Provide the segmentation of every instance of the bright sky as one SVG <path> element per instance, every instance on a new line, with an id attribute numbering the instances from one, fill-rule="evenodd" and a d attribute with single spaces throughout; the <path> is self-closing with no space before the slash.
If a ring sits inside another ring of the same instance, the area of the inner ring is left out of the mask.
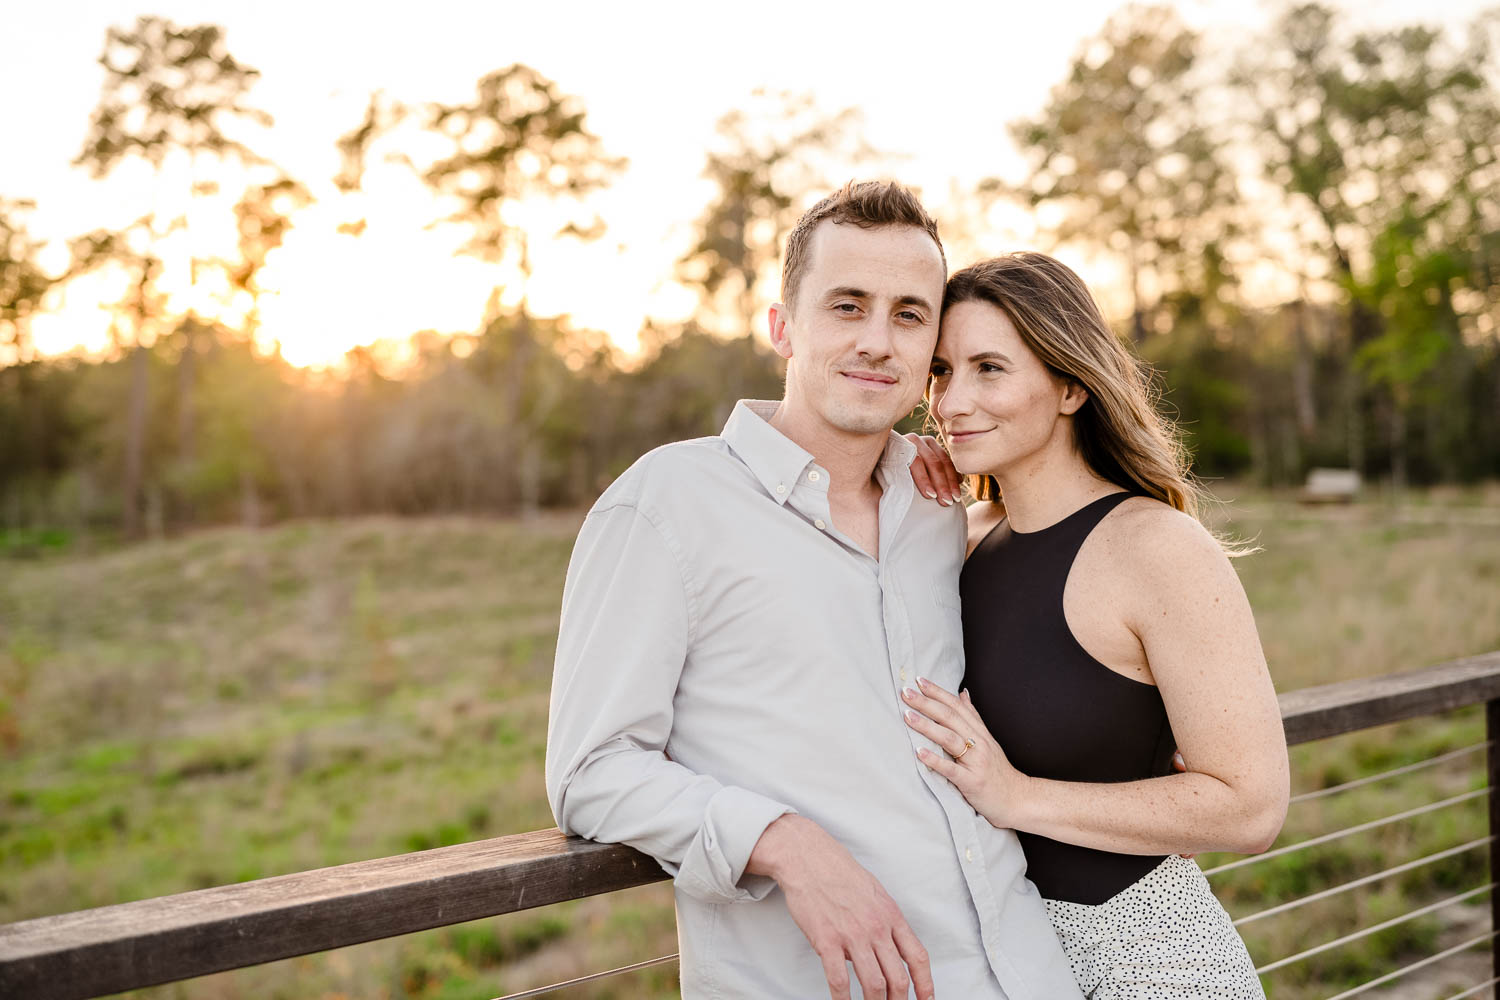
<path id="1" fill-rule="evenodd" d="M 577 324 L 603 330 L 628 349 L 644 318 L 684 319 L 693 299 L 671 281 L 673 261 L 691 244 L 693 222 L 712 193 L 700 172 L 716 119 L 758 88 L 812 92 L 827 112 L 857 106 L 871 145 L 898 158 L 890 171 L 923 190 L 930 206 L 940 210 L 948 192 L 993 174 L 1015 177 L 1021 164 L 1006 135 L 1004 123 L 1039 110 L 1080 43 L 1121 5 L 1115 0 L 1068 0 L 1064 3 L 864 3 L 857 8 L 795 0 L 763 0 L 749 7 L 685 2 L 429 2 L 360 6 L 281 1 L 173 0 L 136 11 L 113 0 L 12 4 L 5 13 L 6 57 L 0 64 L 1 196 L 36 200 L 32 232 L 52 242 L 45 263 L 60 267 L 67 238 L 98 227 L 123 227 L 156 205 L 148 170 L 123 170 L 101 183 L 69 165 L 81 147 L 103 75 L 95 61 L 108 28 L 148 11 L 186 25 L 207 22 L 224 26 L 232 54 L 263 73 L 249 101 L 274 115 L 277 124 L 252 144 L 310 186 L 318 203 L 295 218 L 296 228 L 268 263 L 264 281 L 278 292 L 264 307 L 264 329 L 296 364 L 329 363 L 350 346 L 430 328 L 450 333 L 475 329 L 496 272 L 452 253 L 460 234 L 424 228 L 439 212 L 418 184 L 394 167 L 373 170 L 363 195 L 340 196 L 330 180 L 339 166 L 334 140 L 359 122 L 371 90 L 410 103 L 468 100 L 479 76 L 517 61 L 529 64 L 584 101 L 590 125 L 611 152 L 630 159 L 628 171 L 595 204 L 610 229 L 596 245 L 536 245 L 531 305 L 538 314 L 570 313 Z M 109 318 L 101 307 L 122 291 L 103 278 L 78 282 L 33 325 L 37 346 L 45 352 L 107 345 Z M 1268 8 L 1238 0 L 1178 0 L 1184 21 L 1230 42 L 1265 24 Z M 1392 23 L 1431 19 L 1434 5 L 1406 0 L 1365 0 L 1357 23 Z M 1488 0 L 1444 0 L 1441 23 L 1457 27 Z M 996 222 L 995 251 L 1026 241 L 1029 221 Z M 233 221 L 220 211 L 193 239 L 210 246 Z M 370 227 L 361 239 L 336 235 L 337 224 L 365 217 Z M 182 291 L 174 305 L 195 301 Z"/>

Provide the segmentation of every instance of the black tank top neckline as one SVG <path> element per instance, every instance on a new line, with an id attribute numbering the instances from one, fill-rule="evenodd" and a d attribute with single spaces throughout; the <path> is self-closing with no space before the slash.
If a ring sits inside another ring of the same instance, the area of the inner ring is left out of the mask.
<path id="1" fill-rule="evenodd" d="M 1116 491 L 1096 498 L 1051 524 L 1031 531 L 1019 531 L 1012 526 L 1009 531 L 1015 536 L 1022 539 L 1040 537 L 1057 530 L 1064 529 L 1070 522 L 1084 517 L 1095 508 L 1104 504 L 1108 501 L 1114 501 L 1100 516 L 1099 520 L 1117 505 L 1132 496 L 1128 491 Z M 1010 524 L 1008 515 L 999 523 Z"/>
<path id="2" fill-rule="evenodd" d="M 1169 774 L 1175 743 L 1158 688 L 1110 669 L 1087 652 L 1074 636 L 1063 612 L 1063 594 L 1077 554 L 1092 531 L 1113 509 L 1136 494 L 1124 491 L 1104 495 L 1047 527 L 1030 532 L 1015 532 L 1004 519 L 975 547 L 960 575 L 966 666 L 964 683 L 978 712 L 1013 764 L 1024 774 L 1056 780 L 1087 782 L 1131 781 Z M 1044 897 L 1086 904 L 1102 903 L 1140 878 L 1162 858 L 1092 850 L 1020 831 L 1030 877 Z"/>

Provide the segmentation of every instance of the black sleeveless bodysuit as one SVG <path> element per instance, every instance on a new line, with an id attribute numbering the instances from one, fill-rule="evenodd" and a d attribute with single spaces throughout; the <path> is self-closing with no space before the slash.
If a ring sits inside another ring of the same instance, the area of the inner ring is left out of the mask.
<path id="1" fill-rule="evenodd" d="M 1123 782 L 1170 774 L 1175 743 L 1158 689 L 1108 669 L 1084 650 L 1067 626 L 1063 605 L 1064 590 L 1073 562 L 1088 535 L 1109 512 L 1133 494 L 1121 492 L 1102 497 L 1045 529 L 1020 534 L 1004 520 L 973 550 L 960 577 L 966 664 L 965 685 L 979 714 L 1016 769 L 1034 777 L 1081 782 Z M 1092 905 L 1101 903 L 1141 878 L 1164 858 L 1093 850 L 1022 832 L 1018 834 L 1027 859 L 1029 876 L 1043 897 Z"/>

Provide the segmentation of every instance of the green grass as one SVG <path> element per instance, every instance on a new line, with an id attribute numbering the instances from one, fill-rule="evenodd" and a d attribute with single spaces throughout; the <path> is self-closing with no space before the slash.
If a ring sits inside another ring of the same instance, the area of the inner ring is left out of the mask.
<path id="1" fill-rule="evenodd" d="M 226 529 L 86 556 L 60 546 L 27 546 L 24 557 L 0 555 L 0 921 L 14 920 L 551 826 L 541 778 L 547 697 L 562 579 L 579 516 L 557 515 L 526 523 L 449 519 L 290 523 L 257 533 Z M 1252 600 L 1279 690 L 1415 667 L 1500 647 L 1500 525 L 1500 501 L 1468 495 L 1422 497 L 1420 504 L 1309 511 L 1247 495 L 1224 527 L 1265 547 L 1236 564 Z M 659 885 L 138 992 L 138 997 L 288 997 L 485 998 L 675 951 L 670 891 Z M 1237 916 L 1485 833 L 1482 800 L 1216 878 L 1225 905 Z M 1478 851 L 1246 928 L 1257 960 L 1301 949 L 1484 881 L 1485 855 Z M 1294 749 L 1295 790 L 1320 788 L 1482 739 L 1482 718 L 1470 711 Z M 1442 913 L 1271 975 L 1267 984 L 1276 1000 L 1322 997 L 1462 938 Z M 1478 756 L 1402 779 L 1294 806 L 1281 842 L 1293 841 L 1476 787 Z M 639 998 L 675 996 L 673 970 L 654 968 L 572 996 Z"/>

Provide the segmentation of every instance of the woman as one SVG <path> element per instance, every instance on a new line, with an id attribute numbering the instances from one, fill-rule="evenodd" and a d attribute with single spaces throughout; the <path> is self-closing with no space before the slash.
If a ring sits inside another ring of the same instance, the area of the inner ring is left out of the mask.
<path id="1" fill-rule="evenodd" d="M 1079 984 L 1091 999 L 1264 997 L 1245 948 L 1194 862 L 1181 856 L 1206 851 L 1260 852 L 1271 845 L 1284 819 L 1288 793 L 1287 755 L 1278 707 L 1246 597 L 1220 543 L 1195 518 L 1197 491 L 1188 478 L 1182 446 L 1153 406 L 1140 368 L 1107 326 L 1084 284 L 1070 269 L 1044 254 L 1017 253 L 976 264 L 953 275 L 947 287 L 929 399 L 956 468 L 971 477 L 969 555 L 961 579 L 967 671 L 962 695 L 924 681 L 905 691 L 907 722 L 947 754 L 919 751 L 923 763 L 952 782 L 993 826 L 1015 828 Z M 1173 774 L 1174 747 L 1191 770 Z"/>

